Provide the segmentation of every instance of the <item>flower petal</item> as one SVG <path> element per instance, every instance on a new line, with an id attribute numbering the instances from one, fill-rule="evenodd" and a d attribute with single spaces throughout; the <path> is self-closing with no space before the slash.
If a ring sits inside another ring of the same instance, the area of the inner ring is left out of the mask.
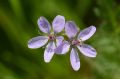
<path id="1" fill-rule="evenodd" d="M 78 29 L 76 25 L 73 21 L 68 21 L 67 23 L 66 21 L 65 27 L 65 31 L 68 37 L 71 38 L 75 37 L 78 31 Z"/>
<path id="2" fill-rule="evenodd" d="M 64 41 L 55 49 L 55 53 L 58 54 L 64 54 L 68 52 L 70 47 L 70 44 L 66 41 Z"/>
<path id="3" fill-rule="evenodd" d="M 58 15 L 54 18 L 54 19 L 52 24 L 54 32 L 57 33 L 61 32 L 63 29 L 65 25 L 65 20 L 64 16 Z"/>
<path id="4" fill-rule="evenodd" d="M 46 33 L 50 33 L 50 28 L 51 30 L 50 24 L 46 18 L 41 16 L 38 20 L 38 22 L 37 22 L 39 27 L 42 32 Z"/>
<path id="5" fill-rule="evenodd" d="M 59 36 L 57 37 L 56 38 L 56 45 L 59 46 L 62 42 L 64 38 L 63 36 Z"/>
<path id="6" fill-rule="evenodd" d="M 86 44 L 84 44 L 80 46 L 77 46 L 79 50 L 80 50 L 83 55 L 90 57 L 96 57 L 97 54 L 95 49 L 91 46 Z"/>
<path id="7" fill-rule="evenodd" d="M 49 42 L 45 50 L 44 55 L 44 60 L 46 63 L 50 62 L 50 61 L 52 58 L 54 54 L 55 44 L 53 41 L 51 42 Z"/>
<path id="8" fill-rule="evenodd" d="M 88 39 L 95 33 L 96 29 L 96 27 L 95 26 L 91 26 L 81 31 L 78 36 L 78 39 L 82 39 L 82 41 L 84 41 Z"/>
<path id="9" fill-rule="evenodd" d="M 37 36 L 39 37 L 35 37 L 33 38 L 28 41 L 28 48 L 37 48 L 41 47 L 47 43 L 48 39 L 48 37 L 46 36 Z"/>
<path id="10" fill-rule="evenodd" d="M 78 71 L 80 67 L 80 61 L 78 53 L 76 49 L 72 48 L 70 55 L 70 60 L 72 68 L 76 71 Z"/>

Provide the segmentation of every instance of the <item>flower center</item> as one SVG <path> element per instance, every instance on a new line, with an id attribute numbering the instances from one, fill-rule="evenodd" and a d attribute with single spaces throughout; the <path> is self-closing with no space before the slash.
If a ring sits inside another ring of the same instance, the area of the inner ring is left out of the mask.
<path id="1" fill-rule="evenodd" d="M 54 37 L 56 36 L 52 35 L 47 36 L 49 37 L 49 40 L 54 40 L 56 38 Z"/>
<path id="2" fill-rule="evenodd" d="M 72 40 L 72 45 L 78 45 L 80 42 L 77 40 Z"/>
<path id="3" fill-rule="evenodd" d="M 74 45 L 82 45 L 82 40 L 81 39 L 79 40 L 76 39 L 72 40 L 71 44 Z"/>

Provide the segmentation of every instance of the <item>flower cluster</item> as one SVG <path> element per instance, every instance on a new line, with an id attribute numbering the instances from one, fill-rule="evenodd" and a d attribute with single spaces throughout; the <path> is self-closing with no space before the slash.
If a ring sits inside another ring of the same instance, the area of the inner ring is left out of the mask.
<path id="1" fill-rule="evenodd" d="M 50 61 L 52 58 L 54 54 L 66 54 L 69 50 L 70 52 L 70 62 L 72 67 L 75 71 L 79 70 L 80 66 L 80 61 L 78 53 L 78 49 L 83 55 L 90 57 L 96 57 L 96 53 L 97 54 L 95 49 L 91 46 L 84 43 L 84 41 L 85 41 L 91 37 L 95 32 L 96 30 L 95 26 L 91 26 L 79 32 L 79 29 L 78 29 L 76 24 L 72 21 L 66 21 L 65 23 L 65 18 L 63 16 L 59 15 L 57 15 L 54 19 L 52 23 L 52 28 L 51 26 L 47 19 L 45 17 L 41 17 L 39 18 L 37 24 L 38 22 L 39 29 L 46 35 L 44 36 L 38 36 L 33 38 L 28 41 L 28 47 L 33 49 L 43 47 L 41 46 L 46 46 L 44 53 L 44 60 L 46 63 L 50 62 Z M 62 33 L 60 33 L 61 32 L 65 29 L 65 34 L 67 37 L 65 40 L 64 37 Z M 62 36 L 58 36 L 61 34 L 62 34 Z"/>

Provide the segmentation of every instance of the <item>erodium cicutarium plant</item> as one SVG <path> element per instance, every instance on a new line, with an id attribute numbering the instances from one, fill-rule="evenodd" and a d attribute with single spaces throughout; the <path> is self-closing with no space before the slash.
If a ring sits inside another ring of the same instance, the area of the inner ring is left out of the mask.
<path id="1" fill-rule="evenodd" d="M 95 26 L 91 26 L 81 31 L 79 32 L 81 33 L 78 32 L 79 30 L 76 25 L 73 21 L 68 21 L 67 23 L 66 21 L 65 28 L 65 32 L 68 37 L 68 40 L 67 41 L 63 41 L 55 50 L 55 52 L 59 54 L 64 54 L 68 52 L 65 52 L 70 50 L 70 62 L 72 66 L 72 67 L 75 71 L 79 70 L 80 66 L 80 61 L 78 53 L 78 49 L 83 55 L 90 57 L 96 57 L 96 51 L 92 46 L 85 44 L 84 45 L 84 41 L 85 41 L 91 37 L 95 32 L 96 30 Z M 64 49 L 65 48 L 67 49 Z"/>
<path id="2" fill-rule="evenodd" d="M 44 34 L 44 36 L 38 36 L 33 38 L 28 41 L 28 46 L 29 48 L 33 48 L 33 49 L 42 47 L 42 46 L 46 45 L 46 47 L 44 53 L 44 61 L 46 62 L 50 62 L 50 61 L 52 58 L 55 52 L 54 51 L 56 47 L 57 46 L 61 43 L 64 38 L 61 36 L 57 36 L 57 34 L 63 30 L 65 25 L 65 20 L 63 16 L 59 15 L 55 17 L 52 23 L 52 28 L 51 26 L 47 19 L 45 17 L 41 17 L 39 18 L 37 23 L 38 23 L 39 28 Z"/>
<path id="3" fill-rule="evenodd" d="M 79 29 L 75 23 L 76 22 L 71 21 L 67 21 L 65 24 L 65 20 L 63 16 L 59 15 L 57 16 L 56 16 L 52 23 L 52 27 L 51 27 L 49 22 L 43 17 L 40 17 L 38 20 L 38 25 L 41 31 L 46 34 L 45 36 L 41 36 L 35 37 L 29 40 L 28 43 L 28 47 L 31 48 L 39 48 L 46 45 L 46 47 L 44 53 L 44 58 L 45 62 L 50 62 L 50 61 L 52 58 L 54 54 L 61 54 L 59 55 L 65 54 L 70 51 L 70 61 L 72 68 L 76 71 L 78 71 L 80 68 L 80 61 L 79 57 L 78 52 L 79 51 L 84 55 L 88 57 L 96 57 L 97 54 L 95 49 L 91 46 L 87 44 L 84 43 L 84 41 L 88 40 L 95 32 L 96 31 L 96 27 L 95 26 L 91 26 L 83 30 L 82 29 L 79 33 Z M 65 27 L 65 34 L 60 33 L 63 35 L 58 36 L 58 33 L 62 31 L 62 29 L 63 31 Z M 67 38 L 64 38 L 66 34 Z"/>

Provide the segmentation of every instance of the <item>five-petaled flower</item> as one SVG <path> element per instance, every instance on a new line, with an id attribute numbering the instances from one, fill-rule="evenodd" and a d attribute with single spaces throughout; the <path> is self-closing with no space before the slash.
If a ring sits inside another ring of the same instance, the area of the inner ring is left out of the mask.
<path id="1" fill-rule="evenodd" d="M 85 41 L 91 37 L 95 32 L 96 30 L 95 26 L 91 26 L 83 30 L 78 34 L 78 29 L 76 25 L 73 21 L 68 21 L 67 23 L 66 21 L 65 28 L 65 32 L 69 39 L 70 40 L 64 41 L 55 49 L 55 53 L 60 54 L 64 54 L 68 52 L 70 50 L 71 50 L 70 57 L 70 62 L 72 66 L 72 67 L 75 71 L 79 70 L 80 66 L 80 61 L 78 53 L 78 50 L 81 51 L 82 54 L 89 57 L 96 57 L 96 53 L 97 54 L 95 49 L 91 46 L 86 44 L 84 44 L 84 40 Z"/>
<path id="2" fill-rule="evenodd" d="M 64 38 L 61 36 L 57 36 L 57 34 L 63 30 L 65 25 L 65 18 L 63 16 L 59 15 L 57 15 L 54 19 L 52 23 L 52 27 L 51 27 L 49 22 L 48 21 L 45 17 L 41 17 L 39 18 L 37 23 L 38 23 L 39 28 L 44 34 L 45 32 L 45 36 L 38 36 L 33 38 L 28 41 L 28 47 L 31 48 L 39 48 L 47 44 L 47 45 L 44 52 L 44 61 L 46 62 L 50 62 L 50 61 L 52 58 L 55 52 L 54 51 L 56 47 L 56 46 L 60 45 L 60 44 Z"/>

